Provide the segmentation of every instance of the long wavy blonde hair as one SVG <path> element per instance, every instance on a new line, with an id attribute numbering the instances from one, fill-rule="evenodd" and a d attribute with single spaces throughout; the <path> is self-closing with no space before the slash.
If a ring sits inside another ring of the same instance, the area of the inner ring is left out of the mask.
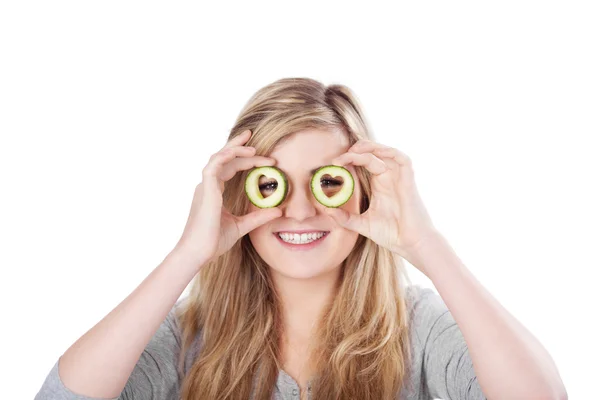
<path id="1" fill-rule="evenodd" d="M 182 331 L 182 349 L 180 354 L 179 373 L 183 374 L 185 355 L 199 333 L 202 347 L 182 382 L 181 399 L 270 399 L 281 367 L 282 307 L 273 283 L 270 268 L 261 258 L 245 234 L 228 252 L 204 265 L 194 279 L 191 289 L 178 313 Z M 343 263 L 335 295 L 317 325 L 316 339 L 318 346 L 311 356 L 311 363 L 319 373 L 311 382 L 311 397 L 315 400 L 354 399 L 367 400 L 394 399 L 405 384 L 411 356 L 404 282 L 410 281 L 401 258 L 360 234 L 355 246 Z M 288 135 L 307 128 L 340 129 L 349 137 L 351 145 L 362 138 L 373 139 L 356 96 L 344 85 L 334 84 L 327 86 L 310 78 L 282 78 L 258 90 L 245 105 L 229 135 L 228 141 L 249 128 L 253 133 L 247 145 L 255 147 L 257 155 L 267 155 Z M 224 184 L 223 204 L 233 215 L 243 215 L 250 205 L 242 187 L 248 171 L 243 171 Z M 356 167 L 362 198 L 360 204 L 361 213 L 368 209 L 371 193 L 369 172 L 362 167 Z"/>

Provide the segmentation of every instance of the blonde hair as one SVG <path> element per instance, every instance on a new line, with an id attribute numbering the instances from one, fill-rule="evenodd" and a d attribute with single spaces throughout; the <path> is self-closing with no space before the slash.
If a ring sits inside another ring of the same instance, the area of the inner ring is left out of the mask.
<path id="1" fill-rule="evenodd" d="M 261 259 L 246 234 L 228 252 L 204 265 L 194 279 L 190 292 L 178 314 L 182 330 L 182 349 L 180 355 L 179 372 L 183 374 L 185 355 L 200 332 L 202 347 L 182 382 L 182 399 L 270 399 L 281 367 L 282 307 L 274 286 L 269 266 Z M 311 382 L 311 397 L 315 400 L 354 399 L 369 400 L 394 399 L 405 382 L 411 358 L 404 282 L 410 281 L 401 258 L 360 234 L 356 244 L 343 263 L 335 295 L 317 325 L 317 349 L 311 357 L 311 364 L 319 373 Z M 253 131 L 247 145 L 255 147 L 257 155 L 267 155 L 290 134 L 308 128 L 332 130 L 340 129 L 348 136 L 351 145 L 362 138 L 373 139 L 358 101 L 349 88 L 340 84 L 325 85 L 310 78 L 283 78 L 258 90 L 245 105 L 229 135 L 228 141 L 248 129 Z M 224 183 L 223 205 L 234 215 L 242 215 L 248 210 L 249 202 L 242 189 L 247 170 Z M 356 167 L 362 197 L 360 204 L 361 213 L 368 209 L 371 193 L 369 172 L 362 167 Z"/>

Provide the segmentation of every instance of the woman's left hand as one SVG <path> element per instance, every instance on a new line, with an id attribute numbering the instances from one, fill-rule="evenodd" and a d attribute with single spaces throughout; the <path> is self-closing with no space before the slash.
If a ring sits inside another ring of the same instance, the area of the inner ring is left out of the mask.
<path id="1" fill-rule="evenodd" d="M 396 149 L 363 138 L 357 142 L 345 153 L 337 157 L 332 161 L 333 165 L 343 166 L 349 164 L 365 167 L 372 175 L 371 183 L 372 193 L 368 210 L 361 214 L 350 213 L 341 208 L 328 208 L 327 212 L 339 224 L 343 227 L 357 232 L 369 238 L 378 244 L 400 255 L 404 258 L 410 258 L 411 250 L 426 239 L 439 234 L 432 221 L 421 199 L 416 187 L 412 163 L 408 156 Z"/>

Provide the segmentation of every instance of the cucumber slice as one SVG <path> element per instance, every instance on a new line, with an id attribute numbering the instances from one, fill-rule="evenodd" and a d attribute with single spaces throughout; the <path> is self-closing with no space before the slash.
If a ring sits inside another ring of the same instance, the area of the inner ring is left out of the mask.
<path id="1" fill-rule="evenodd" d="M 344 167 L 332 165 L 328 165 L 320 168 L 316 171 L 311 180 L 311 190 L 315 198 L 322 204 L 330 208 L 339 207 L 347 202 L 353 194 L 354 188 L 354 180 L 352 174 Z M 339 186 L 334 186 L 324 189 L 321 185 L 321 180 L 325 175 L 329 175 L 332 181 L 339 183 Z"/>
<path id="2" fill-rule="evenodd" d="M 247 176 L 245 182 L 245 192 L 250 201 L 256 206 L 260 208 L 268 208 L 277 206 L 283 201 L 287 194 L 288 190 L 288 183 L 284 173 L 276 167 L 270 166 L 261 166 L 253 169 Z M 266 178 L 263 183 L 260 179 L 263 175 Z M 263 197 L 263 191 L 268 194 Z M 266 187 L 260 188 L 261 185 L 267 185 Z M 275 183 L 277 188 L 272 188 Z"/>

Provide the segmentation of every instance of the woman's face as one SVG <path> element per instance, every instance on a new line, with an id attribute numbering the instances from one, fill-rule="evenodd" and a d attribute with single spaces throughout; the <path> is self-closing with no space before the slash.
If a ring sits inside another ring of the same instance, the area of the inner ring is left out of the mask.
<path id="1" fill-rule="evenodd" d="M 333 159 L 347 151 L 349 147 L 348 137 L 340 131 L 332 131 L 309 129 L 294 133 L 288 137 L 274 149 L 270 156 L 276 160 L 275 166 L 284 172 L 288 180 L 288 193 L 283 202 L 278 206 L 282 211 L 282 216 L 262 225 L 249 233 L 249 237 L 258 254 L 272 269 L 274 273 L 278 273 L 287 277 L 300 279 L 313 278 L 336 271 L 352 249 L 358 237 L 358 233 L 340 227 L 325 211 L 326 207 L 318 202 L 310 190 L 310 182 L 315 168 L 330 164 Z M 287 244 L 279 237 L 278 233 L 300 231 L 319 233 L 326 231 L 326 235 L 310 244 Z M 360 199 L 362 194 L 354 166 L 345 165 L 355 180 L 354 192 L 351 197 L 341 208 L 357 215 L 360 211 Z M 250 212 L 259 209 L 250 203 Z"/>

